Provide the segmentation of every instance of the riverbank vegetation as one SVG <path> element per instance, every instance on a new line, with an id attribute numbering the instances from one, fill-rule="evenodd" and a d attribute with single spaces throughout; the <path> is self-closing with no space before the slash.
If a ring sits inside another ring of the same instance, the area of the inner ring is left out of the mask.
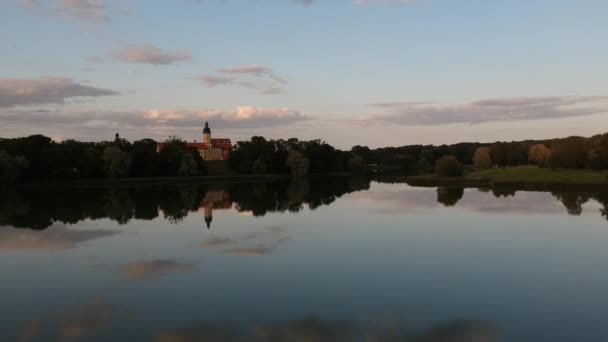
<path id="1" fill-rule="evenodd" d="M 92 142 L 80 142 L 72 140 L 57 142 L 41 135 L 12 139 L 0 139 L 0 182 L 41 182 L 63 180 L 165 178 L 219 176 L 242 177 L 280 175 L 296 178 L 305 178 L 312 174 L 381 172 L 386 171 L 408 174 L 422 174 L 435 173 L 440 177 L 465 177 L 469 183 L 479 179 L 491 182 L 560 182 L 575 183 L 606 182 L 606 176 L 602 171 L 608 170 L 608 133 L 587 138 L 575 136 L 561 139 L 529 140 L 516 142 L 474 143 L 462 143 L 450 145 L 414 145 L 373 149 L 363 146 L 355 146 L 349 151 L 342 151 L 320 140 L 302 141 L 295 138 L 274 140 L 256 136 L 247 141 L 240 141 L 235 144 L 228 160 L 220 163 L 204 161 L 197 150 L 174 136 L 165 141 L 162 149 L 158 150 L 156 141 L 149 139 L 130 142 L 117 136 L 114 141 Z M 562 170 L 590 170 L 586 172 L 568 173 Z"/>
<path id="2" fill-rule="evenodd" d="M 187 146 L 185 142 L 175 137 L 171 137 L 163 143 L 162 149 L 158 150 L 156 141 L 149 139 L 130 142 L 117 136 L 114 141 L 92 142 L 82 142 L 71 140 L 57 142 L 40 134 L 27 137 L 12 139 L 0 139 L 0 183 L 27 182 L 50 182 L 48 181 L 151 179 L 184 177 L 190 178 L 211 177 L 248 178 L 252 176 L 289 176 L 303 178 L 313 174 L 342 173 L 361 173 L 366 171 L 367 166 L 364 160 L 350 152 L 342 151 L 320 140 L 300 141 L 294 138 L 286 140 L 268 140 L 262 137 L 254 137 L 249 141 L 238 142 L 230 156 L 228 161 L 204 161 L 196 148 Z"/>

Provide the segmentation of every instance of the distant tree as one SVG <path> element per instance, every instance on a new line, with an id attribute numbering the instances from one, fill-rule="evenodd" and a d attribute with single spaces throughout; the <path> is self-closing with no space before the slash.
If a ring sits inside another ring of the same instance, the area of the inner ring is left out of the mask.
<path id="1" fill-rule="evenodd" d="M 587 163 L 589 167 L 595 170 L 604 170 L 608 169 L 608 134 L 603 134 L 601 135 L 595 136 L 590 139 L 590 149 L 587 155 Z"/>
<path id="2" fill-rule="evenodd" d="M 490 145 L 490 155 L 493 165 L 500 167 L 505 167 L 509 164 L 508 161 L 508 157 L 507 144 L 502 142 L 498 142 Z"/>
<path id="3" fill-rule="evenodd" d="M 589 152 L 589 143 L 585 138 L 579 137 L 571 137 L 564 139 L 553 147 L 550 162 L 552 168 L 585 168 L 587 164 L 587 160 Z"/>
<path id="4" fill-rule="evenodd" d="M 551 159 L 551 150 L 543 144 L 536 144 L 530 148 L 529 153 L 529 161 L 534 163 L 539 166 L 544 167 L 548 166 Z"/>
<path id="5" fill-rule="evenodd" d="M 364 173 L 368 171 L 368 166 L 365 160 L 361 156 L 354 154 L 353 153 L 351 157 L 349 160 L 349 169 L 352 173 L 356 173 L 359 174 Z"/>
<path id="6" fill-rule="evenodd" d="M 199 171 L 198 166 L 191 153 L 183 153 L 181 158 L 180 165 L 178 172 L 179 177 L 180 176 L 192 176 L 199 175 Z"/>
<path id="7" fill-rule="evenodd" d="M 252 173 L 255 174 L 265 174 L 267 168 L 265 163 L 259 159 L 257 159 L 253 162 L 252 167 Z"/>
<path id="8" fill-rule="evenodd" d="M 0 182 L 7 182 L 11 183 L 17 181 L 22 177 L 25 170 L 29 167 L 29 163 L 25 157 L 20 156 L 13 158 L 5 151 L 1 150 L 0 153 Z"/>
<path id="9" fill-rule="evenodd" d="M 131 162 L 131 156 L 127 153 L 122 151 L 119 147 L 115 146 L 109 146 L 105 148 L 102 158 L 105 163 L 108 176 L 113 177 L 123 177 L 128 176 L 130 170 Z"/>
<path id="10" fill-rule="evenodd" d="M 436 171 L 437 175 L 444 177 L 457 177 L 463 175 L 463 166 L 455 157 L 451 156 L 445 156 L 436 161 Z"/>
<path id="11" fill-rule="evenodd" d="M 303 154 L 298 151 L 293 150 L 289 152 L 289 154 L 286 163 L 291 171 L 292 178 L 301 178 L 307 175 L 309 170 L 309 161 Z"/>
<path id="12" fill-rule="evenodd" d="M 156 150 L 157 146 L 156 140 L 148 139 L 142 139 L 144 140 L 135 141 L 132 145 L 131 149 L 132 159 L 132 170 L 131 174 L 135 177 L 149 177 L 158 175 L 158 155 Z"/>
<path id="13" fill-rule="evenodd" d="M 473 161 L 474 165 L 477 169 L 487 169 L 491 167 L 492 165 L 492 160 L 490 154 L 490 148 L 488 147 L 479 147 L 475 152 L 473 157 Z"/>

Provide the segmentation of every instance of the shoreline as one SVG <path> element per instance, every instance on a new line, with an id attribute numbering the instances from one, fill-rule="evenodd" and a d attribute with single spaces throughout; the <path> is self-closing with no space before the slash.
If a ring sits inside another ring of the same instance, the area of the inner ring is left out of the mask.
<path id="1" fill-rule="evenodd" d="M 405 182 L 411 186 L 431 187 L 438 186 L 474 188 L 482 188 L 539 191 L 574 191 L 597 192 L 608 192 L 608 175 L 605 171 L 553 169 L 545 169 L 534 166 L 518 166 L 501 169 L 492 169 L 467 173 L 461 177 L 442 177 L 432 174 L 406 177 Z"/>
<path id="2" fill-rule="evenodd" d="M 188 184 L 227 184 L 259 182 L 266 182 L 291 179 L 291 174 L 270 174 L 260 175 L 238 174 L 230 175 L 218 175 L 204 176 L 182 177 L 143 177 L 139 178 L 95 179 L 63 180 L 38 181 L 25 183 L 19 183 L 11 184 L 10 187 L 24 188 L 41 187 L 85 188 L 90 187 L 121 186 L 129 187 L 142 186 L 158 186 Z M 320 173 L 318 174 L 312 174 L 307 178 L 334 177 L 346 177 L 352 175 L 349 173 Z"/>

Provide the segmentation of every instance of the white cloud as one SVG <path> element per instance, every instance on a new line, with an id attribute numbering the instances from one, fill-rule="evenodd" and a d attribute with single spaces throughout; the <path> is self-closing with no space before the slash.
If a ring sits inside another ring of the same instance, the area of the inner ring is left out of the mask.
<path id="1" fill-rule="evenodd" d="M 109 18 L 106 5 L 105 0 L 57 0 L 55 3 L 57 10 L 75 18 L 94 21 L 104 21 L 109 20 Z"/>
<path id="2" fill-rule="evenodd" d="M 153 109 L 145 111 L 125 111 L 121 112 L 105 111 L 72 111 L 26 110 L 7 110 L 0 112 L 0 122 L 16 124 L 72 125 L 87 128 L 117 127 L 152 128 L 166 127 L 171 128 L 185 128 L 198 127 L 206 121 L 213 122 L 214 127 L 220 128 L 241 129 L 280 126 L 312 119 L 311 117 L 297 110 L 288 108 L 269 108 L 246 106 L 240 106 L 228 111 L 210 109 L 192 110 L 171 110 Z"/>
<path id="3" fill-rule="evenodd" d="M 59 104 L 63 103 L 67 98 L 82 97 L 97 97 L 102 96 L 117 95 L 118 93 L 113 91 L 75 83 L 73 79 L 65 78 L 42 77 L 31 79 L 0 78 L 0 108 L 5 107 L 12 107 L 20 105 Z"/>
<path id="4" fill-rule="evenodd" d="M 437 125 L 457 123 L 469 123 L 473 124 L 498 121 L 516 121 L 555 118 L 575 117 L 608 112 L 608 96 L 565 96 L 563 97 L 541 97 L 484 99 L 472 102 L 460 104 L 442 104 L 426 102 L 398 102 L 376 103 L 369 106 L 388 110 L 388 114 L 374 116 L 370 119 L 362 120 L 362 122 L 376 122 L 392 124 L 413 125 Z"/>
<path id="5" fill-rule="evenodd" d="M 269 67 L 261 65 L 248 65 L 244 66 L 228 67 L 217 69 L 218 72 L 233 74 L 247 74 L 256 76 L 269 78 L 278 82 L 283 83 L 287 83 L 286 79 L 278 75 Z"/>
<path id="6" fill-rule="evenodd" d="M 117 50 L 113 54 L 114 58 L 121 61 L 130 63 L 139 64 L 166 65 L 191 60 L 190 52 L 186 51 L 187 50 L 166 51 L 154 46 L 146 45 L 129 45 Z"/>

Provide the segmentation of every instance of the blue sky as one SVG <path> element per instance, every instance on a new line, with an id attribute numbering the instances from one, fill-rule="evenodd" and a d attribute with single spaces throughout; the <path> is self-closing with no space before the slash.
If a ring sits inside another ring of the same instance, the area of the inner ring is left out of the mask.
<path id="1" fill-rule="evenodd" d="M 172 0 L 6 0 L 0 6 L 0 41 L 4 44 L 0 58 L 0 136 L 9 137 L 41 133 L 60 139 L 98 140 L 111 138 L 117 128 L 129 139 L 152 137 L 161 140 L 173 134 L 190 140 L 199 138 L 204 120 L 209 120 L 215 135 L 240 140 L 258 134 L 273 137 L 320 138 L 345 149 L 356 144 L 376 146 L 467 141 L 489 141 L 593 134 L 606 131 L 608 108 L 608 48 L 606 44 L 608 3 L 600 0 L 579 1 L 383 0 L 360 2 L 349 0 Z"/>

